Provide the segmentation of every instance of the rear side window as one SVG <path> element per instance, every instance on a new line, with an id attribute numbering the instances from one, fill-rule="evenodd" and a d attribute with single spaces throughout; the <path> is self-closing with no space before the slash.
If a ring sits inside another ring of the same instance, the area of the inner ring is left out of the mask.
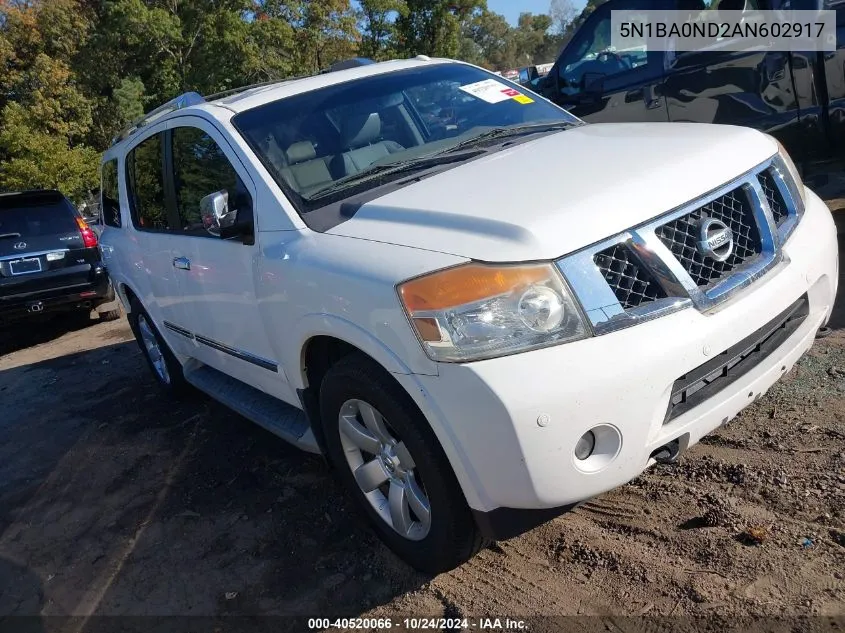
<path id="1" fill-rule="evenodd" d="M 249 195 L 233 167 L 221 149 L 211 137 L 200 129 L 189 127 L 177 127 L 172 132 L 172 150 L 176 192 L 176 199 L 181 231 L 204 236 L 212 236 L 202 222 L 200 203 L 203 198 L 213 193 L 224 192 L 228 200 L 230 213 L 236 217 L 238 209 L 246 209 L 252 205 Z"/>
<path id="2" fill-rule="evenodd" d="M 75 209 L 64 197 L 57 193 L 0 196 L 0 239 L 27 238 L 69 233 L 78 234 Z"/>
<path id="3" fill-rule="evenodd" d="M 168 230 L 167 211 L 165 201 L 162 162 L 162 134 L 157 134 L 143 141 L 127 154 L 126 163 L 128 192 L 132 213 L 133 224 L 136 228 L 150 230 Z"/>
<path id="4" fill-rule="evenodd" d="M 106 161 L 102 166 L 101 181 L 101 216 L 105 225 L 117 228 L 121 228 L 121 222 L 119 193 L 117 159 Z"/>

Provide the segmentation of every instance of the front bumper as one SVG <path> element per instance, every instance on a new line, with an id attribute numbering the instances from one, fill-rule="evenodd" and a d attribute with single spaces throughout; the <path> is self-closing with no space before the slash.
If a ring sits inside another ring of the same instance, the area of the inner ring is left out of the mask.
<path id="1" fill-rule="evenodd" d="M 512 510 L 534 510 L 530 515 L 549 518 L 555 508 L 562 510 L 628 482 L 654 463 L 653 452 L 678 438 L 684 449 L 734 417 L 746 406 L 761 396 L 811 347 L 817 330 L 829 320 L 837 288 L 838 270 L 836 231 L 829 211 L 818 197 L 808 191 L 807 209 L 801 222 L 783 248 L 788 260 L 707 315 L 692 308 L 609 334 L 532 352 L 468 364 L 440 364 L 438 376 L 396 376 L 412 394 L 437 433 L 469 503 L 488 533 L 502 535 L 483 518 L 514 514 Z M 809 304 L 807 317 L 769 356 L 716 394 L 664 424 L 675 380 L 759 330 L 806 293 Z M 619 439 L 601 461 L 576 461 L 573 450 L 581 435 L 598 426 Z"/>

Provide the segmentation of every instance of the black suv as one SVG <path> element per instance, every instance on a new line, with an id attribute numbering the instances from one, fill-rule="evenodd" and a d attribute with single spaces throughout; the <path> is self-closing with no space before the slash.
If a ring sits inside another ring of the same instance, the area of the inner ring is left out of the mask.
<path id="1" fill-rule="evenodd" d="M 41 190 L 0 194 L 0 323 L 49 313 L 65 311 L 89 311 L 98 307 L 101 319 L 110 320 L 121 316 L 106 270 L 101 261 L 97 235 L 87 224 L 72 204 L 58 191 Z"/>

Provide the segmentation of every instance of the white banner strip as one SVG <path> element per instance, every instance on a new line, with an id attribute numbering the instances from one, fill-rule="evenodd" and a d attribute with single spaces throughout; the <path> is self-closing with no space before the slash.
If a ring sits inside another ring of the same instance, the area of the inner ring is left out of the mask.
<path id="1" fill-rule="evenodd" d="M 611 16 L 610 51 L 666 51 L 673 52 L 730 51 L 739 52 L 751 50 L 832 52 L 836 50 L 836 14 L 833 10 L 736 11 L 705 10 L 701 11 L 613 10 Z"/>

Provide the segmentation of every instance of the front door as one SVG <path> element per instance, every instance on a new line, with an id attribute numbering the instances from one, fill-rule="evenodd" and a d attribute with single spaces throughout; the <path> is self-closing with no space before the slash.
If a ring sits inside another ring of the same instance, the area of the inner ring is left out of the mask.
<path id="1" fill-rule="evenodd" d="M 649 51 L 646 40 L 625 50 L 616 50 L 611 47 L 611 10 L 645 11 L 650 8 L 659 8 L 651 0 L 612 0 L 594 11 L 564 50 L 546 79 L 542 82 L 544 95 L 573 114 L 589 122 L 667 122 L 668 116 L 663 91 L 663 54 L 658 51 Z"/>
<path id="2" fill-rule="evenodd" d="M 183 327 L 194 335 L 193 357 L 270 395 L 280 396 L 287 389 L 260 316 L 255 287 L 259 249 L 256 240 L 223 239 L 215 228 L 209 229 L 201 216 L 200 201 L 211 194 L 223 192 L 231 215 L 254 212 L 255 187 L 246 170 L 223 137 L 211 124 L 197 117 L 185 117 L 172 121 L 169 129 L 174 195 L 181 237 L 178 252 L 174 252 L 174 267 L 178 277 L 185 320 Z"/>
<path id="3" fill-rule="evenodd" d="M 773 134 L 800 159 L 801 148 L 806 146 L 799 116 L 799 102 L 797 98 L 790 53 L 783 51 L 761 50 L 737 52 L 723 50 L 728 41 L 717 42 L 708 50 L 667 54 L 665 63 L 667 76 L 664 88 L 670 121 L 741 125 L 755 128 Z M 743 6 L 748 10 L 765 9 L 767 3 L 756 0 L 744 0 Z M 728 0 L 720 0 L 713 8 L 725 8 Z M 735 9 L 736 2 L 730 1 L 730 8 Z"/>

